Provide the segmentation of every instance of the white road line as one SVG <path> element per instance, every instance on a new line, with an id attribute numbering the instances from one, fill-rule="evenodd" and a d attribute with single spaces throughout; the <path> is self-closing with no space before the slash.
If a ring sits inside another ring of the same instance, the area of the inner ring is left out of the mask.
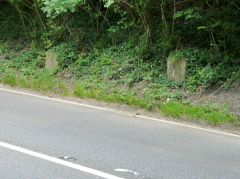
<path id="1" fill-rule="evenodd" d="M 2 88 L 0 88 L 0 90 L 13 93 L 25 95 L 35 97 L 44 99 L 52 101 L 54 101 L 71 104 L 95 109 L 107 111 L 114 112 L 125 115 L 132 116 L 137 118 L 146 119 L 153 121 L 155 121 L 179 126 L 184 127 L 195 129 L 208 132 L 224 135 L 229 136 L 236 137 L 240 138 L 240 135 L 232 134 L 233 133 L 224 132 L 216 130 L 208 129 L 200 127 L 189 125 L 171 121 L 149 117 L 141 115 L 136 115 L 129 113 L 122 112 L 109 108 L 93 106 L 94 105 L 88 105 L 86 104 L 69 101 L 54 98 L 50 98 L 45 96 L 37 95 L 29 93 L 21 92 L 19 91 Z"/>
<path id="2" fill-rule="evenodd" d="M 93 169 L 83 166 L 69 162 L 56 158 L 43 154 L 36 152 L 20 147 L 16 146 L 6 143 L 0 141 L 0 147 L 6 148 L 12 150 L 29 155 L 35 157 L 51 162 L 68 167 L 79 170 L 83 172 L 84 172 L 100 177 L 107 179 L 124 179 L 110 174 Z"/>
<path id="3" fill-rule="evenodd" d="M 138 173 L 134 171 L 126 169 L 116 168 L 118 169 L 114 169 L 114 171 L 119 172 L 131 173 L 132 174 L 136 176 L 138 175 Z"/>

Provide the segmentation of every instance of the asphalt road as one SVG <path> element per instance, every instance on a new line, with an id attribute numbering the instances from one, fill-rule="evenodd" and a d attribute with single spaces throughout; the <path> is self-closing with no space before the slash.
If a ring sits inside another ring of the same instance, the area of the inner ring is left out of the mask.
<path id="1" fill-rule="evenodd" d="M 100 171 L 115 176 L 123 178 L 145 178 L 149 179 L 172 178 L 240 178 L 240 138 L 175 125 L 138 118 L 103 110 L 80 106 L 13 93 L 0 90 L 0 141 L 9 144 L 20 147 L 49 156 L 57 158 L 65 156 L 73 157 L 77 160 L 68 162 Z M 102 178 L 94 174 L 79 170 L 50 161 L 7 148 L 0 146 L 0 178 L 81 178 L 85 179 L 92 178 Z M 125 169 L 133 171 L 138 173 L 115 171 L 115 169 Z"/>

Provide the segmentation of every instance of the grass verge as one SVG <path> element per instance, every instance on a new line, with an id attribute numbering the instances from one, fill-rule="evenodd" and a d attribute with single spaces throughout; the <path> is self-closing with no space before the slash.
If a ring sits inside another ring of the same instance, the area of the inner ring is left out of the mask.
<path id="1" fill-rule="evenodd" d="M 162 104 L 161 111 L 162 113 L 168 116 L 171 116 L 175 118 L 186 117 L 192 119 L 201 119 L 213 124 L 217 125 L 219 124 L 230 123 L 236 126 L 237 125 L 239 126 L 240 123 L 238 117 L 235 116 L 229 113 L 218 110 L 216 110 L 209 108 L 196 105 L 185 105 L 179 102 L 175 101 L 171 101 L 167 103 L 163 105 Z"/>
<path id="2" fill-rule="evenodd" d="M 43 70 L 36 74 L 32 75 L 25 76 L 18 73 L 13 73 L 2 75 L 0 78 L 0 83 L 6 84 L 15 87 L 27 88 L 31 89 L 45 93 L 54 93 L 58 95 L 67 96 L 71 95 L 80 98 L 92 98 L 109 102 L 115 102 L 125 104 L 132 106 L 143 108 L 149 110 L 155 109 L 160 110 L 162 114 L 166 116 L 170 116 L 174 118 L 181 118 L 183 117 L 191 119 L 200 119 L 205 121 L 211 124 L 217 125 L 224 124 L 232 124 L 236 126 L 240 126 L 240 120 L 235 116 L 227 112 L 225 112 L 219 109 L 214 109 L 207 107 L 195 105 L 186 105 L 180 102 L 172 100 L 168 102 L 156 101 L 144 98 L 145 97 L 139 97 L 135 94 L 124 92 L 119 89 L 119 92 L 111 93 L 99 88 L 90 88 L 85 85 L 79 81 L 76 82 L 71 86 L 66 85 L 65 81 L 57 78 L 51 75 L 47 72 Z"/>

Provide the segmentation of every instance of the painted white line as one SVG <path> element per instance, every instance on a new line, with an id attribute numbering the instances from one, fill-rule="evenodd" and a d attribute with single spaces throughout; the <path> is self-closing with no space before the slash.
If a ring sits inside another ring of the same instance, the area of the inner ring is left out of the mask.
<path id="1" fill-rule="evenodd" d="M 71 104 L 95 109 L 107 111 L 113 112 L 117 113 L 134 117 L 142 119 L 147 119 L 153 121 L 170 124 L 173 125 L 195 129 L 208 132 L 224 135 L 229 136 L 236 137 L 240 138 L 240 135 L 232 134 L 233 133 L 224 132 L 216 130 L 199 127 L 185 124 L 180 123 L 166 120 L 149 117 L 141 115 L 137 115 L 129 113 L 122 112 L 109 108 L 93 106 L 94 105 L 88 105 L 86 104 L 69 101 L 54 98 L 50 98 L 45 96 L 37 95 L 29 93 L 21 92 L 19 91 L 2 88 L 0 88 L 0 90 L 13 93 L 30 96 L 44 99 L 52 101 L 54 101 Z"/>
<path id="2" fill-rule="evenodd" d="M 0 147 L 6 148 L 12 150 L 29 155 L 35 157 L 40 158 L 40 159 L 55 163 L 61 165 L 71 168 L 76 169 L 83 172 L 90 174 L 107 179 L 124 179 L 110 174 L 93 169 L 83 166 L 69 162 L 56 158 L 43 154 L 36 152 L 20 147 L 16 146 L 6 143 L 0 141 Z"/>
<path id="3" fill-rule="evenodd" d="M 60 102 L 65 103 L 76 105 L 87 107 L 101 110 L 110 111 L 115 111 L 107 108 L 94 106 L 80 103 L 69 101 L 59 99 L 53 98 L 51 98 L 44 96 L 34 94 L 22 92 L 14 90 L 7 89 L 1 88 L 0 89 L 0 90 L 9 92 L 14 93 L 25 95 L 39 98 L 45 99 L 47 100 Z"/>
<path id="4" fill-rule="evenodd" d="M 119 172 L 130 173 L 136 176 L 138 175 L 138 173 L 134 171 L 126 169 L 116 168 L 118 169 L 114 169 L 114 171 Z"/>
<path id="5" fill-rule="evenodd" d="M 182 123 L 175 122 L 164 120 L 153 118 L 145 116 L 139 115 L 137 117 L 150 120 L 164 123 L 175 125 L 179 126 L 186 127 L 190 128 L 204 131 L 213 133 L 225 135 L 229 136 L 236 137 L 240 138 L 240 136 L 238 135 L 226 132 L 224 132 L 216 130 L 209 129 L 195 126 L 184 124 L 180 124 Z"/>

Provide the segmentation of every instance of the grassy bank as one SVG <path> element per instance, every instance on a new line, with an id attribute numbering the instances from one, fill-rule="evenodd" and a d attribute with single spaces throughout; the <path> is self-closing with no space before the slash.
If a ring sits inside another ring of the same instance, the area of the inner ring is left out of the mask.
<path id="1" fill-rule="evenodd" d="M 11 69 L 12 70 L 8 69 L 1 73 L 0 82 L 1 83 L 14 87 L 18 87 L 32 89 L 47 94 L 52 93 L 63 96 L 74 96 L 80 98 L 92 98 L 109 102 L 114 102 L 118 103 L 125 104 L 135 107 L 143 108 L 147 110 L 158 110 L 162 114 L 166 116 L 170 116 L 174 118 L 183 118 L 203 120 L 210 124 L 216 125 L 225 124 L 232 124 L 236 126 L 240 125 L 239 119 L 235 116 L 222 109 L 210 106 L 191 105 L 184 102 L 177 101 L 171 98 L 166 98 L 166 94 L 158 94 L 163 96 L 160 98 L 151 98 L 148 96 L 139 96 L 137 92 L 132 89 L 128 89 L 128 91 L 122 88 L 112 89 L 114 88 L 104 88 L 99 86 L 94 88 L 83 80 L 81 81 L 77 80 L 70 83 L 66 83 L 66 80 L 57 77 L 45 70 L 41 70 L 37 72 L 33 75 L 24 75 Z M 166 91 L 162 90 L 162 93 L 167 93 Z M 174 95 L 169 93 L 167 96 Z M 3 64 L 0 69 L 4 68 Z"/>
<path id="2" fill-rule="evenodd" d="M 16 87 L 27 88 L 43 92 L 66 96 L 75 96 L 81 98 L 94 98 L 100 100 L 125 104 L 150 110 L 158 111 L 162 114 L 176 118 L 183 118 L 203 120 L 215 125 L 226 124 L 239 125 L 239 120 L 234 114 L 240 117 L 240 85 L 234 85 L 234 91 L 230 91 L 234 83 L 240 80 L 240 44 L 239 28 L 240 21 L 239 1 L 191 1 L 160 1 L 140 1 L 130 0 L 126 3 L 120 1 L 106 0 L 91 1 L 85 0 L 66 1 L 61 0 L 31 1 L 24 0 L 20 1 L 0 0 L 0 79 L 2 83 Z M 185 57 L 187 66 L 185 80 L 178 82 L 171 80 L 167 77 L 167 60 L 171 57 L 175 59 Z M 45 67 L 46 51 L 57 56 L 58 67 L 51 72 L 46 71 Z M 228 99 L 210 98 L 206 92 L 217 89 L 228 91 Z"/>

